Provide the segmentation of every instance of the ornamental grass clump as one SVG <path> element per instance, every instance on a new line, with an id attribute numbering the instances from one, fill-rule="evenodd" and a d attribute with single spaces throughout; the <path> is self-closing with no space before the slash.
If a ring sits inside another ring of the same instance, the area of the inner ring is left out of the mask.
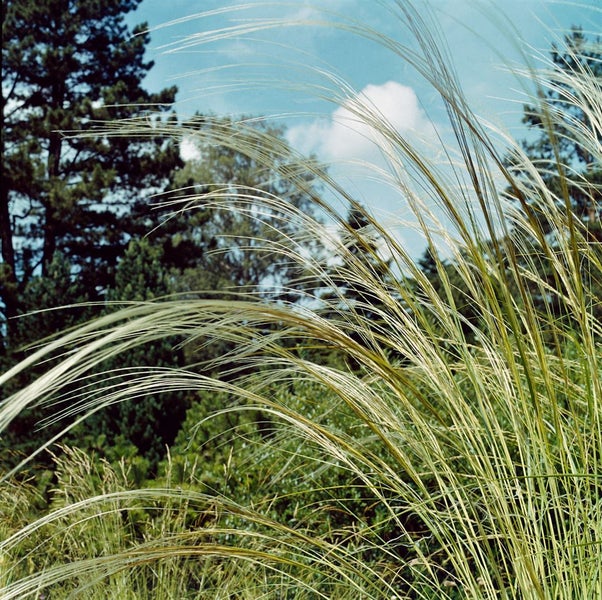
<path id="1" fill-rule="evenodd" d="M 135 402 L 154 392 L 192 393 L 199 399 L 155 481 L 138 487 L 126 464 L 94 466 L 86 455 L 72 448 L 56 455 L 58 478 L 47 513 L 36 517 L 9 510 L 13 497 L 37 493 L 18 478 L 31 456 L 1 479 L 0 581 L 3 598 L 70 597 L 177 598 L 465 598 L 568 599 L 602 597 L 600 558 L 602 534 L 601 322 L 602 258 L 598 238 L 600 185 L 562 162 L 562 144 L 568 139 L 601 164 L 600 80 L 575 57 L 572 70 L 553 64 L 527 74 L 537 90 L 532 99 L 552 148 L 546 162 L 534 161 L 519 143 L 487 131 L 467 105 L 440 42 L 409 3 L 397 2 L 390 9 L 416 43 L 412 47 L 346 19 L 329 23 L 380 44 L 424 76 L 444 100 L 455 141 L 448 166 L 435 165 L 361 96 L 347 109 L 372 131 L 387 165 L 378 174 L 403 195 L 430 250 L 429 269 L 421 267 L 399 241 L 399 235 L 362 207 L 316 159 L 305 159 L 249 121 L 215 121 L 215 127 L 193 128 L 164 124 L 166 134 L 229 146 L 261 163 L 282 156 L 281 173 L 299 193 L 318 176 L 325 193 L 314 199 L 322 219 L 307 215 L 283 198 L 223 182 L 173 203 L 173 212 L 230 208 L 235 194 L 236 209 L 260 220 L 264 214 L 295 224 L 296 235 L 272 239 L 264 250 L 298 269 L 297 302 L 244 295 L 215 299 L 190 293 L 127 306 L 48 341 L 1 378 L 1 382 L 53 358 L 44 375 L 0 404 L 0 428 L 5 429 L 20 412 L 35 406 L 63 429 L 49 440 L 40 429 L 40 450 L 54 447 L 75 425 L 114 402 Z M 103 372 L 103 364 L 128 350 L 161 339 L 177 339 L 190 363 L 181 369 L 144 366 Z M 285 24 L 271 21 L 204 33 L 203 43 Z M 107 126 L 106 135 L 135 136 L 150 134 L 144 121 Z M 214 341 L 233 349 L 200 365 L 195 352 Z M 223 424 L 223 431 L 200 444 L 195 437 L 207 423 Z M 592 209 L 590 221 L 575 216 L 574 190 Z M 332 75 L 332 98 L 343 100 L 348 90 Z M 353 208 L 354 221 L 334 208 L 340 205 Z"/>

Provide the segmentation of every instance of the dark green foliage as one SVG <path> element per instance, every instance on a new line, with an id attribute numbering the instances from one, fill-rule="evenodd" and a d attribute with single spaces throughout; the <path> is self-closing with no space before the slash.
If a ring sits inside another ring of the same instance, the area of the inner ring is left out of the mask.
<path id="1" fill-rule="evenodd" d="M 284 138 L 282 129 L 260 120 L 240 123 L 239 128 L 245 151 L 232 147 L 231 131 L 235 124 L 228 118 L 198 116 L 187 125 L 191 141 L 196 144 L 199 158 L 191 160 L 175 174 L 174 184 L 184 198 L 193 196 L 188 213 L 179 213 L 178 218 L 188 220 L 188 228 L 181 227 L 178 243 L 186 254 L 191 243 L 206 250 L 201 262 L 205 271 L 218 275 L 222 282 L 238 292 L 251 291 L 265 297 L 287 293 L 294 278 L 299 275 L 298 268 L 268 247 L 277 242 L 283 244 L 283 234 L 293 235 L 298 224 L 274 204 L 270 208 L 267 200 L 276 197 L 285 201 L 293 208 L 308 214 L 315 210 L 314 199 L 318 196 L 319 188 L 316 176 L 307 170 L 294 176 L 294 158 Z M 269 148 L 265 142 L 267 138 L 278 141 L 279 147 Z M 306 251 L 311 251 L 314 247 L 307 242 Z"/>
<path id="2" fill-rule="evenodd" d="M 391 279 L 390 260 L 383 258 L 378 247 L 378 236 L 373 224 L 373 220 L 362 206 L 358 205 L 350 207 L 344 229 L 341 233 L 345 247 L 349 254 L 343 258 L 343 274 L 338 276 L 335 272 L 334 281 L 342 295 L 352 308 L 360 314 L 371 320 L 375 320 L 379 317 L 375 311 L 382 307 L 382 302 L 374 293 L 373 288 L 370 284 L 370 278 L 383 283 Z M 366 283 L 359 281 L 354 281 L 348 276 L 354 269 L 354 264 L 357 260 L 361 264 L 366 273 Z"/>
<path id="3" fill-rule="evenodd" d="M 390 332 L 390 325 L 387 321 L 387 302 L 391 303 L 391 297 L 398 299 L 397 290 L 401 280 L 401 275 L 393 270 L 390 258 L 386 256 L 387 249 L 383 244 L 383 238 L 375 220 L 363 206 L 356 204 L 351 206 L 344 221 L 340 223 L 339 235 L 341 244 L 336 255 L 329 258 L 328 280 L 320 295 L 322 300 L 327 302 L 329 307 L 324 315 L 329 318 L 340 319 L 346 323 L 346 327 L 351 338 L 362 346 L 379 352 L 386 347 L 392 358 L 396 357 L 395 349 L 386 342 Z M 355 368 L 355 362 L 351 360 L 350 365 Z M 386 289 L 388 294 L 382 292 Z"/>
<path id="4" fill-rule="evenodd" d="M 86 301 L 87 289 L 86 281 L 79 277 L 74 276 L 71 270 L 72 265 L 63 254 L 56 252 L 48 268 L 46 276 L 37 276 L 28 281 L 22 295 L 22 308 L 24 315 L 16 321 L 16 329 L 19 333 L 17 340 L 17 345 L 29 343 L 33 337 L 40 339 L 54 334 L 63 328 L 67 328 L 82 322 L 87 317 L 91 317 L 95 312 L 92 307 L 79 306 L 47 312 L 34 312 L 55 308 L 58 298 L 63 306 L 74 305 Z"/>
<path id="5" fill-rule="evenodd" d="M 170 172 L 179 162 L 177 145 L 160 138 L 143 140 L 109 139 L 102 136 L 72 137 L 71 133 L 94 133 L 94 122 L 145 115 L 150 119 L 160 118 L 174 100 L 176 87 L 152 94 L 143 89 L 141 82 L 153 63 L 144 60 L 144 52 L 149 39 L 142 24 L 130 31 L 124 21 L 124 16 L 139 4 L 139 0 L 113 0 L 101 3 L 82 0 L 53 0 L 41 3 L 30 0 L 8 0 L 3 6 L 2 79 L 2 190 L 0 198 L 0 232 L 2 259 L 0 294 L 3 319 L 10 319 L 23 310 L 23 294 L 29 280 L 38 273 L 48 277 L 55 252 L 61 252 L 87 288 L 85 298 L 92 299 L 112 282 L 113 270 L 127 240 L 130 208 L 152 189 L 162 189 Z M 8 333 L 12 334 L 12 322 L 8 320 Z M 64 300 L 57 296 L 55 305 Z"/>
<path id="6" fill-rule="evenodd" d="M 318 533 L 331 541 L 353 545 L 353 530 L 357 527 L 373 527 L 375 539 L 396 536 L 395 526 L 386 516 L 386 510 L 379 499 L 351 469 L 326 457 L 319 445 L 306 438 L 284 421 L 272 418 L 261 406 L 248 406 L 228 394 L 203 393 L 199 395 L 189 410 L 180 432 L 170 450 L 170 460 L 162 465 L 164 472 L 170 472 L 176 483 L 183 484 L 193 474 L 200 490 L 235 498 L 241 503 L 259 501 L 268 506 L 270 516 L 298 528 Z M 298 380 L 287 385 L 272 385 L 267 395 L 292 411 L 343 436 L 351 430 L 366 452 L 386 455 L 378 441 L 370 438 L 368 428 L 336 394 L 319 385 Z"/>
<path id="7" fill-rule="evenodd" d="M 170 289 L 169 273 L 164 265 L 163 256 L 163 249 L 159 246 L 152 245 L 148 239 L 143 238 L 139 241 L 131 241 L 118 266 L 115 277 L 115 286 L 107 293 L 107 299 L 111 302 L 144 301 L 149 301 L 169 293 Z"/>
<path id="8" fill-rule="evenodd" d="M 586 241 L 595 251 L 602 241 L 602 170 L 597 152 L 602 142 L 602 135 L 593 122 L 599 98 L 591 90 L 594 83 L 599 91 L 602 84 L 602 54 L 600 37 L 590 41 L 579 27 L 573 27 L 562 46 L 552 45 L 550 70 L 545 77 L 545 86 L 538 89 L 538 104 L 525 106 L 523 121 L 530 129 L 532 135 L 521 143 L 523 149 L 554 198 L 557 208 L 564 217 L 565 227 L 558 232 L 558 219 L 551 214 L 550 206 L 541 197 L 533 178 L 513 157 L 507 157 L 507 165 L 523 186 L 520 191 L 516 188 L 508 190 L 517 205 L 537 227 L 539 235 L 534 237 L 517 230 L 513 232 L 518 260 L 522 264 L 533 263 L 547 278 L 551 293 L 542 295 L 533 290 L 533 302 L 540 311 L 557 317 L 564 317 L 562 295 L 566 293 L 561 282 L 553 276 L 550 251 L 554 251 L 558 235 L 567 235 L 573 218 L 584 231 Z M 602 293 L 602 282 L 590 279 L 591 273 L 597 271 L 584 261 L 580 266 L 586 291 L 596 314 L 602 314 L 599 304 Z M 542 236 L 547 238 L 549 248 L 547 253 L 542 251 Z M 581 85 L 586 80 L 589 87 Z"/>
<path id="9" fill-rule="evenodd" d="M 472 343 L 474 339 L 475 332 L 481 324 L 481 310 L 474 300 L 453 260 L 446 260 L 436 254 L 431 248 L 427 248 L 418 261 L 418 265 L 432 287 L 437 296 L 445 300 L 453 309 L 459 320 L 464 339 Z M 437 324 L 432 322 L 434 332 L 438 329 Z M 409 285 L 415 285 L 410 280 Z"/>
<path id="10" fill-rule="evenodd" d="M 74 432 L 72 442 L 82 446 L 97 447 L 105 453 L 121 448 L 124 454 L 129 452 L 128 448 L 135 447 L 140 455 L 148 462 L 151 471 L 155 469 L 160 459 L 164 456 L 167 446 L 173 442 L 184 418 L 190 399 L 189 395 L 182 393 L 160 393 L 147 395 L 141 398 L 132 398 L 107 407 L 93 415 Z M 115 278 L 115 288 L 109 290 L 108 299 L 115 303 L 142 301 L 150 301 L 166 295 L 171 291 L 170 273 L 163 265 L 163 252 L 161 247 L 151 245 L 147 239 L 131 242 L 118 266 Z M 133 349 L 121 355 L 118 360 L 108 361 L 102 365 L 103 369 L 114 369 L 119 376 L 119 369 L 124 369 L 124 375 L 115 378 L 115 385 L 122 385 L 131 375 L 128 370 L 144 367 L 165 368 L 175 368 L 182 365 L 184 360 L 183 350 L 177 346 L 178 339 L 162 339 Z"/>
<path id="11" fill-rule="evenodd" d="M 170 450 L 171 464 L 163 463 L 162 470 L 171 469 L 176 482 L 182 485 L 193 473 L 201 489 L 222 494 L 236 489 L 240 497 L 249 494 L 251 481 L 255 476 L 245 472 L 242 464 L 237 461 L 244 451 L 259 442 L 258 423 L 260 419 L 259 411 L 240 409 L 240 403 L 234 398 L 225 393 L 200 393 L 191 405 L 180 430 Z"/>
<path id="12" fill-rule="evenodd" d="M 142 80 L 153 64 L 143 59 L 149 37 L 143 24 L 130 31 L 124 21 L 125 15 L 137 7 L 139 0 L 113 0 L 101 3 L 84 0 L 52 0 L 42 3 L 29 0 L 9 0 L 2 5 L 2 183 L 0 194 L 0 368 L 3 372 L 28 353 L 27 345 L 99 314 L 99 307 L 79 307 L 40 313 L 34 311 L 103 298 L 103 292 L 113 284 L 116 265 L 134 228 L 132 208 L 153 190 L 164 188 L 171 170 L 180 163 L 176 144 L 163 138 L 141 140 L 111 139 L 101 136 L 71 137 L 75 133 L 93 134 L 95 122 L 147 115 L 149 119 L 160 119 L 174 101 L 176 89 L 171 87 L 153 95 L 142 88 Z M 16 419 L 1 441 L 3 450 L 10 447 L 13 452 L 29 451 L 40 442 L 36 433 L 42 413 L 39 408 L 32 408 Z M 3 398 L 38 374 L 33 368 L 18 381 L 13 381 L 1 391 Z M 56 430 L 55 426 L 44 431 L 44 437 Z M 140 432 L 140 438 L 148 439 L 148 432 Z"/>
<path id="13" fill-rule="evenodd" d="M 598 173 L 600 169 L 592 152 L 579 136 L 573 135 L 575 123 L 582 123 L 586 131 L 592 131 L 601 142 L 602 136 L 595 132 L 591 116 L 591 109 L 596 99 L 583 96 L 583 90 L 578 88 L 579 79 L 587 77 L 602 84 L 602 52 L 600 39 L 588 40 L 580 27 L 573 27 L 571 34 L 565 37 L 563 47 L 558 47 L 555 43 L 550 52 L 554 70 L 550 73 L 548 87 L 539 90 L 541 104 L 536 106 L 528 105 L 524 107 L 523 122 L 537 133 L 534 141 L 523 141 L 522 146 L 530 157 L 553 164 L 560 160 L 563 167 L 568 168 L 572 167 L 592 173 Z M 589 212 L 594 208 L 582 197 L 575 197 L 575 209 L 586 219 L 596 220 L 596 214 Z M 550 173 L 542 173 L 545 179 L 550 180 Z M 572 77 L 569 83 L 565 76 L 570 73 Z M 558 189 L 558 176 L 554 180 Z"/>
<path id="14" fill-rule="evenodd" d="M 58 331 L 72 327 L 99 314 L 98 307 L 78 305 L 86 300 L 87 288 L 81 279 L 73 275 L 69 261 L 61 254 L 57 252 L 48 267 L 47 276 L 33 276 L 26 284 L 20 297 L 23 314 L 16 319 L 12 329 L 14 346 L 6 349 L 4 356 L 0 357 L 0 372 L 6 370 L 33 350 L 32 343 L 53 335 Z M 0 440 L 1 465 L 6 466 L 15 463 L 15 459 L 24 456 L 33 450 L 39 443 L 38 432 L 39 420 L 44 414 L 39 410 L 31 407 L 16 418 Z M 22 387 L 44 371 L 39 368 L 33 368 L 3 387 L 2 391 L 5 397 Z M 44 436 L 60 431 L 56 425 L 45 431 Z M 67 307 L 55 310 L 48 310 L 56 307 L 58 299 Z M 49 457 L 44 455 L 41 466 L 49 466 Z"/>

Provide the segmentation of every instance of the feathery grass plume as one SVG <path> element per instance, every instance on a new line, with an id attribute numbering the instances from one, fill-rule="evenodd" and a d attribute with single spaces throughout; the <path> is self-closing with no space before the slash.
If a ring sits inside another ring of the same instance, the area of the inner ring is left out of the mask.
<path id="1" fill-rule="evenodd" d="M 105 463 L 100 468 L 75 449 L 58 458 L 59 483 L 48 513 L 32 520 L 3 510 L 0 555 L 2 598 L 106 596 L 108 588 L 114 597 L 267 598 L 590 598 L 602 596 L 599 554 L 602 537 L 600 323 L 596 316 L 602 272 L 601 254 L 588 235 L 587 227 L 572 215 L 567 190 L 576 184 L 594 201 L 599 191 L 575 176 L 557 153 L 546 167 L 563 182 L 559 192 L 547 187 L 540 168 L 508 137 L 513 168 L 467 105 L 441 41 L 411 2 L 384 3 L 384 7 L 417 42 L 412 48 L 350 19 L 326 14 L 319 24 L 337 27 L 380 44 L 419 71 L 443 98 L 463 163 L 452 171 L 464 187 L 455 186 L 368 102 L 358 98 L 346 108 L 373 130 L 388 167 L 380 173 L 406 196 L 432 252 L 437 284 L 418 267 L 392 231 L 366 212 L 362 227 L 353 228 L 333 206 L 341 200 L 361 212 L 361 206 L 316 161 L 303 158 L 247 121 L 216 121 L 215 127 L 188 130 L 163 124 L 169 134 L 233 148 L 269 168 L 275 154 L 282 157 L 280 171 L 302 192 L 308 175 L 319 176 L 333 201 L 313 199 L 345 234 L 333 237 L 331 228 L 258 188 L 236 196 L 237 207 L 260 219 L 263 211 L 298 224 L 298 236 L 273 241 L 264 249 L 298 265 L 307 301 L 299 304 L 238 298 L 214 300 L 187 295 L 129 306 L 56 338 L 0 378 L 1 383 L 32 365 L 59 358 L 42 378 L 0 403 L 0 428 L 5 429 L 19 412 L 33 405 L 64 425 L 63 434 L 87 416 L 113 402 L 132 402 L 150 392 L 186 390 L 226 399 L 222 409 L 190 425 L 188 452 L 170 457 L 162 480 L 145 488 L 135 487 L 124 461 L 121 474 Z M 237 350 L 213 361 L 211 368 L 222 367 L 224 379 L 211 378 L 194 360 L 186 369 L 144 368 L 95 375 L 104 362 L 134 346 L 176 336 L 189 351 L 217 339 L 232 342 Z M 600 160 L 600 83 L 587 72 L 527 72 L 537 86 L 553 85 L 588 116 L 588 124 L 562 121 L 562 131 Z M 269 426 L 269 434 L 254 436 L 236 424 L 223 439 L 237 449 L 224 459 L 222 484 L 209 483 L 194 457 L 195 424 L 233 414 L 261 414 Z M 235 187 L 229 183 L 174 205 L 174 210 L 194 210 L 197 203 L 227 210 Z M 207 32 L 183 43 L 199 43 L 297 23 L 274 20 Z M 9 507 L 11 495 L 33 493 L 15 477 L 27 460 L 2 478 L 0 502 Z M 539 94 L 534 97 L 552 141 L 561 117 Z M 135 136 L 149 132 L 143 121 L 105 126 L 105 134 Z M 551 298 L 562 307 L 563 318 L 536 305 L 535 296 Z M 350 89 L 332 75 L 332 99 L 344 102 Z M 308 241 L 324 246 L 339 262 L 306 251 Z M 553 230 L 545 233 L 532 205 L 535 197 Z M 436 245 L 443 238 L 452 260 L 438 259 Z M 351 299 L 341 291 L 341 280 L 362 293 Z M 475 316 L 469 320 L 458 307 L 468 302 Z M 446 228 L 436 226 L 438 213 L 446 215 Z M 61 439 L 40 441 L 40 450 Z M 541 275 L 543 262 L 552 279 Z"/>

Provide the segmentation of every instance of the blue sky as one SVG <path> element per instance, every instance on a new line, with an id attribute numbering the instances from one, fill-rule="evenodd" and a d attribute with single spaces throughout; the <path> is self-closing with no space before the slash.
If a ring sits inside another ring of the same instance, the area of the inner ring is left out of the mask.
<path id="1" fill-rule="evenodd" d="M 147 21 L 151 29 L 151 42 L 148 54 L 156 63 L 145 83 L 152 91 L 175 83 L 179 88 L 177 112 L 184 117 L 197 111 L 234 115 L 267 115 L 287 126 L 289 141 L 300 151 L 316 153 L 321 159 L 340 165 L 357 159 L 381 166 L 363 126 L 350 126 L 349 103 L 359 96 L 378 108 L 397 129 L 418 143 L 430 144 L 436 154 L 435 128 L 445 140 L 444 108 L 435 91 L 407 63 L 378 44 L 336 28 L 310 24 L 317 21 L 347 19 L 368 26 L 415 49 L 416 45 L 391 10 L 395 0 L 287 0 L 270 3 L 248 0 L 240 10 L 228 10 L 239 3 L 218 0 L 144 0 L 128 21 L 132 23 Z M 413 2 L 446 44 L 448 53 L 470 105 L 478 115 L 519 137 L 525 134 L 520 123 L 525 95 L 524 82 L 509 72 L 511 67 L 525 64 L 524 51 L 536 61 L 538 54 L 546 56 L 551 44 L 574 24 L 595 35 L 602 33 L 602 9 L 598 0 L 559 2 L 551 0 L 433 0 L 428 10 L 422 0 Z M 359 199 L 402 220 L 410 217 L 402 202 L 374 184 L 364 171 L 334 166 L 334 175 L 344 174 Z M 232 27 L 243 28 L 269 20 L 289 19 L 304 24 L 290 27 L 278 24 L 270 29 L 220 36 L 219 32 Z M 344 92 L 341 107 L 332 102 L 332 96 Z M 406 243 L 417 245 L 416 237 L 406 232 Z M 323 73 L 334 73 L 339 79 L 334 83 Z"/>
<path id="2" fill-rule="evenodd" d="M 377 45 L 329 27 L 309 26 L 286 28 L 282 27 L 248 36 L 239 36 L 219 42 L 194 45 L 176 52 L 177 46 L 185 37 L 207 31 L 239 25 L 255 20 L 285 17 L 296 19 L 328 18 L 322 10 L 353 18 L 395 38 L 405 35 L 386 8 L 394 5 L 394 0 L 385 0 L 382 4 L 377 0 L 287 0 L 268 3 L 258 0 L 244 2 L 245 9 L 211 15 L 207 13 L 237 6 L 237 2 L 218 0 L 145 0 L 131 17 L 130 22 L 147 21 L 153 30 L 148 54 L 156 63 L 147 81 L 148 86 L 155 89 L 168 84 L 176 84 L 180 89 L 178 110 L 188 113 L 196 110 L 238 114 L 268 114 L 292 111 L 328 111 L 329 107 L 305 93 L 280 89 L 275 84 L 266 90 L 229 91 L 218 86 L 232 84 L 231 79 L 256 73 L 277 79 L 282 77 L 281 66 L 289 60 L 335 70 L 357 89 L 392 81 L 411 87 L 419 94 L 420 101 L 427 110 L 433 96 L 415 74 L 396 57 Z M 572 3 L 543 0 L 435 0 L 430 2 L 433 18 L 447 42 L 451 55 L 467 96 L 481 111 L 500 114 L 509 125 L 519 120 L 516 108 L 505 101 L 520 99 L 513 78 L 501 72 L 507 63 L 522 59 L 516 49 L 520 37 L 528 42 L 534 52 L 548 50 L 551 42 L 573 23 L 599 35 L 602 29 L 602 7 L 598 0 L 588 0 Z M 284 75 L 288 78 L 303 81 L 311 76 L 306 72 L 292 73 L 289 69 Z M 219 71 L 209 70 L 226 66 L 230 68 Z M 194 15 L 179 23 L 167 24 Z M 417 0 L 416 7 L 427 4 Z M 263 66 L 249 66 L 261 62 Z"/>

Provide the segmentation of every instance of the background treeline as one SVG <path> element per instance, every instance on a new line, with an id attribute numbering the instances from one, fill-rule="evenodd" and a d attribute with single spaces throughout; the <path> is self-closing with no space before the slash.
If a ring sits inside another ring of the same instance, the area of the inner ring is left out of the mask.
<path id="1" fill-rule="evenodd" d="M 28 354 L 32 343 L 113 309 L 113 303 L 148 300 L 176 293 L 238 293 L 259 289 L 259 295 L 291 297 L 290 280 L 297 274 L 259 247 L 259 241 L 274 237 L 270 227 L 286 232 L 287 224 L 276 214 L 260 222 L 248 209 L 248 197 L 257 194 L 284 197 L 301 210 L 310 211 L 311 195 L 318 193 L 312 180 L 301 191 L 280 175 L 285 166 L 275 153 L 271 170 L 220 140 L 230 120 L 213 116 L 194 118 L 187 126 L 204 130 L 204 138 L 214 138 L 198 147 L 198 159 L 182 162 L 179 141 L 161 134 L 161 122 L 177 122 L 172 106 L 177 92 L 175 86 L 153 94 L 143 89 L 142 80 L 153 64 L 143 58 L 149 39 L 144 23 L 129 32 L 123 18 L 140 3 L 131 0 L 106 3 L 10 2 L 3 6 L 3 105 L 0 297 L 2 311 L 0 361 L 4 371 Z M 162 397 L 148 398 L 134 406 L 115 406 L 81 429 L 82 438 L 70 441 L 101 448 L 119 442 L 133 445 L 154 465 L 173 441 L 192 398 Z M 156 121 L 157 136 L 135 139 L 93 134 L 99 123 L 119 119 Z M 36 445 L 35 427 L 40 415 L 35 410 L 19 419 L 2 438 L 3 447 L 24 453 Z M 181 364 L 182 352 L 163 342 L 145 350 L 143 355 L 131 354 L 121 366 L 144 364 L 173 366 Z M 185 210 L 186 197 L 223 189 L 223 209 L 216 205 Z M 5 396 L 39 374 L 33 370 L 3 389 Z M 278 128 L 259 122 L 255 127 L 269 135 L 282 136 Z M 81 303 L 91 304 L 53 312 L 34 311 Z M 199 362 L 225 350 L 217 348 L 197 357 Z M 178 205 L 160 204 L 181 199 Z"/>
<path id="2" fill-rule="evenodd" d="M 281 231 L 293 226 L 274 213 L 272 221 L 255 219 L 247 201 L 255 195 L 284 197 L 302 211 L 315 212 L 321 185 L 309 175 L 301 188 L 286 178 L 284 160 L 274 151 L 272 170 L 223 141 L 232 122 L 226 118 L 199 115 L 186 124 L 188 132 L 205 129 L 197 157 L 184 162 L 179 151 L 180 141 L 162 132 L 161 122 L 178 122 L 172 107 L 178 90 L 174 87 L 153 94 L 142 88 L 143 77 L 154 66 L 143 58 L 149 39 L 144 23 L 129 32 L 123 18 L 140 3 L 132 0 L 99 5 L 7 2 L 3 15 L 3 106 L 0 294 L 2 311 L 0 359 L 4 371 L 20 360 L 37 341 L 131 301 L 146 301 L 176 293 L 209 294 L 251 293 L 291 300 L 302 297 L 308 281 L 301 281 L 302 273 L 264 250 L 265 241 L 275 237 L 269 225 Z M 68 437 L 71 444 L 117 455 L 121 452 L 139 454 L 153 470 L 173 442 L 196 396 L 158 394 L 134 403 L 116 404 L 95 416 Z M 557 192 L 562 184 L 554 166 L 558 164 L 579 174 L 566 194 L 567 205 L 584 224 L 593 243 L 601 241 L 600 212 L 597 202 L 601 171 L 594 158 L 556 123 L 553 133 L 538 107 L 525 106 L 524 122 L 536 132 L 521 148 L 536 163 L 547 186 Z M 377 249 L 378 234 L 348 245 L 349 257 L 332 261 L 332 280 L 313 283 L 326 299 L 340 298 L 340 309 L 363 313 L 376 329 L 383 326 L 378 298 L 351 282 L 355 262 L 367 265 L 377 279 L 398 280 L 401 276 Z M 429 247 L 418 264 L 437 292 L 451 293 L 468 339 L 478 327 L 479 311 L 451 265 Z M 562 51 L 554 47 L 552 57 L 560 72 L 578 71 L 600 77 L 600 54 L 576 28 Z M 1 439 L 5 467 L 37 446 L 36 431 L 41 415 L 34 409 L 18 418 Z M 191 362 L 183 350 L 165 339 L 119 359 L 119 367 L 183 365 Z M 99 123 L 118 119 L 156 120 L 156 136 L 133 138 L 94 134 Z M 568 123 L 577 120 L 587 127 L 592 116 L 574 108 L 553 88 L 541 92 Z M 536 196 L 527 198 L 508 187 L 518 209 L 539 223 L 542 237 L 551 231 Z M 339 228 L 342 240 L 352 231 L 367 230 L 374 224 L 364 208 L 351 200 L 349 215 Z M 529 255 L 518 258 L 526 264 L 536 264 L 543 274 L 550 262 L 540 249 L 541 240 L 531 239 Z M 563 318 L 555 293 L 529 299 L 539 309 Z M 215 346 L 194 353 L 199 366 L 228 348 Z M 5 397 L 38 375 L 34 369 L 6 386 Z M 284 141 L 281 129 L 251 119 L 252 126 Z M 214 194 L 205 207 L 185 202 L 201 193 Z M 508 154 L 507 165 L 520 178 L 520 162 Z M 90 304 L 50 312 L 38 310 L 82 303 Z M 486 260 L 505 261 L 492 251 Z M 551 289 L 560 284 L 548 275 Z M 568 86 L 559 75 L 558 86 Z M 320 253 L 315 244 L 307 251 Z M 448 275 L 442 281 L 440 266 Z M 524 253 L 525 238 L 518 245 Z"/>

